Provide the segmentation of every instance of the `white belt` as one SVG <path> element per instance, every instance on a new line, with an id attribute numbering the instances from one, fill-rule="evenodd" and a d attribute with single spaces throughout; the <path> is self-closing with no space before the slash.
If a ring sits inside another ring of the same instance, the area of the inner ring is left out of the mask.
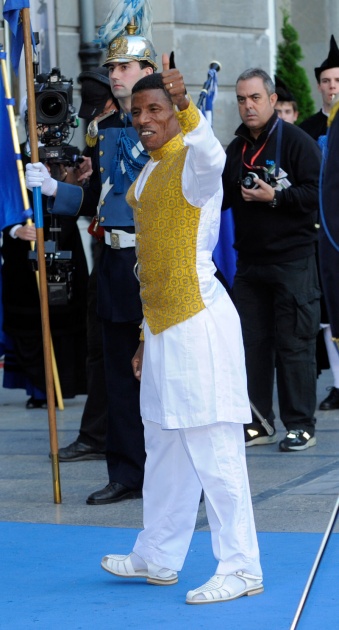
<path id="1" fill-rule="evenodd" d="M 122 230 L 113 230 L 109 232 L 105 230 L 104 236 L 105 240 L 105 243 L 114 249 L 118 249 L 131 247 L 135 247 L 135 234 L 126 232 Z"/>

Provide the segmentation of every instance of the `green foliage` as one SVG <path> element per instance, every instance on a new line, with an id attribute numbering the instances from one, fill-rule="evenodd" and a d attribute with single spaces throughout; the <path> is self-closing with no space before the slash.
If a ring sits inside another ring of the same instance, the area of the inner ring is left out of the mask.
<path id="1" fill-rule="evenodd" d="M 287 11 L 283 8 L 283 25 L 281 31 L 283 41 L 278 44 L 278 49 L 276 63 L 276 73 L 279 77 L 286 85 L 287 89 L 294 95 L 297 103 L 299 112 L 298 123 L 315 113 L 315 105 L 311 93 L 311 89 L 305 69 L 297 63 L 303 59 L 302 50 L 298 42 L 298 33 L 289 22 L 289 16 Z"/>

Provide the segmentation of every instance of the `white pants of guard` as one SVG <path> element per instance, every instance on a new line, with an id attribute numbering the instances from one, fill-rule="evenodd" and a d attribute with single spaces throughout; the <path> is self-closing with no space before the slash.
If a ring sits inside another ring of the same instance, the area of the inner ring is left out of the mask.
<path id="1" fill-rule="evenodd" d="M 182 568 L 194 530 L 202 487 L 204 491 L 206 510 L 211 533 L 213 553 L 218 562 L 217 573 L 229 574 L 239 570 L 244 570 L 258 576 L 262 575 L 246 466 L 243 425 L 234 423 L 217 423 L 196 428 L 164 430 L 157 423 L 144 421 L 146 451 L 147 455 L 143 491 L 144 529 L 138 536 L 133 551 L 146 561 L 178 571 Z"/>

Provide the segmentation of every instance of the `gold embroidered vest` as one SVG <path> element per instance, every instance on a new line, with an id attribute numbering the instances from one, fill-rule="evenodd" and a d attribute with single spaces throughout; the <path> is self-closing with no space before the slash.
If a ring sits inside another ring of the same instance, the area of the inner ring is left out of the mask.
<path id="1" fill-rule="evenodd" d="M 149 176 L 138 202 L 135 197 L 135 187 L 138 180 L 130 187 L 126 197 L 128 203 L 133 207 L 136 233 L 136 249 L 139 266 L 140 291 L 144 316 L 152 333 L 157 334 L 193 316 L 205 308 L 200 292 L 199 283 L 196 267 L 196 250 L 198 229 L 201 209 L 188 203 L 182 192 L 182 174 L 187 151 L 180 133 L 161 148 L 151 153 L 151 158 L 158 163 Z"/>

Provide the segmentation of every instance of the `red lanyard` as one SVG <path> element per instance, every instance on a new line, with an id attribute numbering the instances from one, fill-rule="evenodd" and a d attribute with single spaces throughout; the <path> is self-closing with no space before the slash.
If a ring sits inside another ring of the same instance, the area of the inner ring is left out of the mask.
<path id="1" fill-rule="evenodd" d="M 261 147 L 250 160 L 250 165 L 247 164 L 244 159 L 245 152 L 247 148 L 247 141 L 245 141 L 242 151 L 242 161 L 245 166 L 250 169 L 253 168 L 262 168 L 262 167 L 254 165 L 254 162 L 261 153 L 265 147 L 278 122 L 279 118 L 277 118 L 268 135 L 264 143 Z"/>

